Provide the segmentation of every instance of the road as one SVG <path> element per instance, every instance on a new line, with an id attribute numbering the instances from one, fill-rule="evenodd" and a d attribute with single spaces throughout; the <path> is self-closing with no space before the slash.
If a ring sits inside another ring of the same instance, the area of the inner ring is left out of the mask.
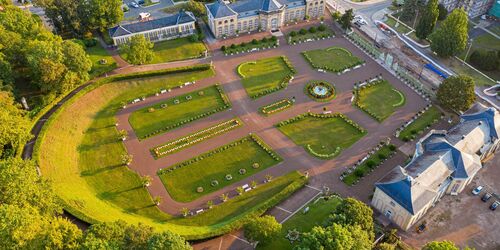
<path id="1" fill-rule="evenodd" d="M 146 7 L 140 6 L 137 8 L 131 7 L 130 4 L 133 1 L 138 1 L 136 0 L 124 0 L 124 3 L 129 7 L 129 11 L 124 13 L 124 22 L 123 20 L 121 24 L 134 22 L 138 21 L 139 13 L 146 12 L 147 12 L 151 13 L 151 17 L 154 18 L 160 18 L 169 15 L 161 10 L 170 6 L 174 5 L 173 1 L 171 0 L 160 0 L 160 3 Z"/>

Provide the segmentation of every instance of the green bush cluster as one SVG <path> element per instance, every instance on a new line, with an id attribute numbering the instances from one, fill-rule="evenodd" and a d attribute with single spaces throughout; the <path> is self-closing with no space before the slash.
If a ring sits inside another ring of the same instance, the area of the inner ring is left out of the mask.
<path id="1" fill-rule="evenodd" d="M 254 39 L 249 43 L 242 42 L 240 45 L 232 44 L 229 47 L 229 48 L 225 46 L 221 46 L 221 51 L 226 55 L 233 53 L 247 51 L 253 48 L 263 48 L 271 46 L 276 46 L 277 44 L 277 37 L 273 36 L 269 38 L 265 37 L 260 40 Z"/>
<path id="2" fill-rule="evenodd" d="M 139 138 L 141 139 L 145 139 L 170 130 L 174 128 L 176 128 L 190 122 L 206 117 L 218 112 L 222 111 L 231 107 L 231 105 L 229 101 L 225 95 L 222 88 L 218 85 L 214 85 L 219 93 L 221 98 L 223 101 L 224 105 L 215 109 L 206 112 L 192 117 L 189 117 L 179 122 L 169 126 L 163 127 L 165 128 L 158 129 L 142 137 Z"/>

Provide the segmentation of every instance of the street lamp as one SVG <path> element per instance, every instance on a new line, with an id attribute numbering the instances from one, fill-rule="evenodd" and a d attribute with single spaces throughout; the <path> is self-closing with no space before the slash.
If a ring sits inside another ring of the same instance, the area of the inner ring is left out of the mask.
<path id="1" fill-rule="evenodd" d="M 471 37 L 471 40 L 470 38 L 468 42 L 470 45 L 466 53 L 465 57 L 463 61 L 465 62 L 467 58 L 473 43 L 473 39 Z"/>

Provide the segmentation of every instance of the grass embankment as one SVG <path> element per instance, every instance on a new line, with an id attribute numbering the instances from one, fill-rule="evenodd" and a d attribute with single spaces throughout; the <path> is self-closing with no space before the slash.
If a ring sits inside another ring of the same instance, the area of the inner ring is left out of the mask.
<path id="1" fill-rule="evenodd" d="M 180 202 L 188 202 L 221 189 L 229 185 L 246 178 L 278 163 L 282 159 L 258 138 L 255 136 L 247 136 L 189 160 L 169 167 L 159 171 L 158 174 L 164 185 L 172 198 Z M 197 189 L 201 186 L 201 190 Z"/>

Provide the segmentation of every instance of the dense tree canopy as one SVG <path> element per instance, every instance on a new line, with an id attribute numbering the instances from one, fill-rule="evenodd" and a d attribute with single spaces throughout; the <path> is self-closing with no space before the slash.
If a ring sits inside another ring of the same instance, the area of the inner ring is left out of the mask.
<path id="1" fill-rule="evenodd" d="M 26 118 L 25 114 L 15 102 L 10 92 L 0 91 L 0 159 L 14 154 L 18 146 L 22 145 L 32 137 L 29 130 L 30 122 L 28 118 Z"/>
<path id="2" fill-rule="evenodd" d="M 250 240 L 254 242 L 258 242 L 263 245 L 267 244 L 268 242 L 272 241 L 273 238 L 278 237 L 281 231 L 282 225 L 278 223 L 274 217 L 269 215 L 264 216 L 255 218 L 245 225 L 244 229 L 245 237 Z"/>
<path id="3" fill-rule="evenodd" d="M 371 208 L 362 202 L 358 200 L 351 198 L 345 198 L 331 217 L 330 215 L 330 223 L 334 223 L 344 225 L 358 225 L 362 230 L 366 231 L 368 236 L 370 240 L 374 240 L 374 233 L 373 212 Z"/>
<path id="4" fill-rule="evenodd" d="M 122 45 L 121 49 L 126 56 L 128 62 L 138 65 L 145 64 L 149 62 L 153 59 L 154 55 L 152 49 L 154 44 L 141 35 L 135 35 L 131 37 L 131 38 L 129 43 Z"/>
<path id="5" fill-rule="evenodd" d="M 188 250 L 193 248 L 181 237 L 168 231 L 164 231 L 166 232 L 152 234 L 154 235 L 148 240 L 148 249 L 153 250 Z"/>
<path id="6" fill-rule="evenodd" d="M 309 232 L 304 233 L 295 249 L 333 249 L 356 250 L 366 250 L 371 249 L 372 243 L 366 231 L 362 230 L 360 226 L 354 225 L 355 226 L 350 225 L 344 226 L 335 223 L 327 228 L 316 226 Z"/>
<path id="7" fill-rule="evenodd" d="M 340 17 L 339 22 L 339 23 L 344 30 L 348 30 L 351 26 L 351 23 L 354 17 L 353 10 L 354 9 L 347 9 L 344 14 Z"/>
<path id="8" fill-rule="evenodd" d="M 438 4 L 438 12 L 439 10 L 438 20 L 443 21 L 441 20 L 445 20 L 445 18 L 446 18 L 448 14 L 448 10 L 446 8 L 443 4 Z"/>
<path id="9" fill-rule="evenodd" d="M 205 14 L 206 16 L 206 10 L 205 5 L 201 2 L 193 0 L 189 0 L 189 1 L 187 4 L 187 10 L 191 11 L 194 15 L 198 17 L 203 17 Z"/>
<path id="10" fill-rule="evenodd" d="M 449 241 L 434 241 L 426 244 L 422 249 L 425 250 L 459 250 L 459 249 L 453 242 Z"/>
<path id="11" fill-rule="evenodd" d="M 403 6 L 402 11 L 400 16 L 401 20 L 408 22 L 413 21 L 417 16 L 417 12 L 422 5 L 422 1 L 418 0 L 405 0 Z"/>
<path id="12" fill-rule="evenodd" d="M 441 24 L 429 37 L 431 41 L 431 49 L 436 52 L 438 56 L 443 57 L 448 57 L 453 56 L 461 52 L 465 49 L 467 43 L 468 37 L 468 19 L 467 15 L 464 10 L 460 9 L 454 9 Z"/>
<path id="13" fill-rule="evenodd" d="M 438 4 L 438 0 L 429 0 L 416 28 L 416 36 L 420 39 L 426 39 L 432 32 L 433 31 L 439 15 Z"/>
<path id="14" fill-rule="evenodd" d="M 471 77 L 467 76 L 452 76 L 443 81 L 439 87 L 437 94 L 437 98 L 441 104 L 446 107 L 458 111 L 466 111 L 475 101 L 476 97 L 474 91 L 474 81 Z"/>

